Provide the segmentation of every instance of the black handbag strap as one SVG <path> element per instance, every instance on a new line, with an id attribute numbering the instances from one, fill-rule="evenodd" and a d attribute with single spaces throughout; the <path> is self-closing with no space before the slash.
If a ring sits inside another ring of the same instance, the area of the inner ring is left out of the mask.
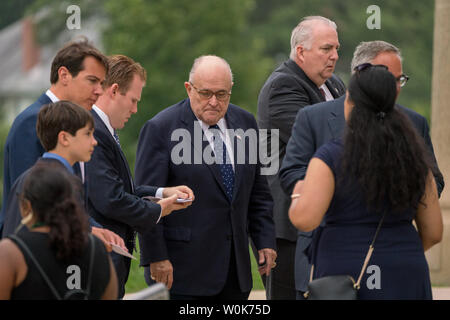
<path id="1" fill-rule="evenodd" d="M 57 300 L 61 300 L 63 299 L 49 278 L 47 274 L 43 269 L 41 265 L 37 260 L 29 248 L 25 243 L 19 236 L 15 234 L 8 235 L 8 237 L 17 241 L 25 252 L 33 262 L 36 267 L 49 288 Z M 90 293 L 92 278 L 93 264 L 95 253 L 95 242 L 91 234 L 89 234 L 90 248 L 90 258 L 88 278 L 87 288 L 86 292 L 88 297 Z M 63 297 L 66 298 L 67 294 Z"/>

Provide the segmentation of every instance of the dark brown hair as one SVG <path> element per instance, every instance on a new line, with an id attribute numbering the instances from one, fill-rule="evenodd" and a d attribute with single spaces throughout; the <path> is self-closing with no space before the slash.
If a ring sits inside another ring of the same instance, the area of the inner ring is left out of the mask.
<path id="1" fill-rule="evenodd" d="M 146 71 L 140 64 L 136 62 L 132 59 L 126 56 L 122 55 L 114 55 L 108 58 L 108 70 L 105 81 L 103 83 L 103 88 L 105 89 L 111 86 L 115 83 L 117 83 L 119 87 L 119 92 L 122 94 L 126 94 L 132 82 L 135 75 L 138 75 L 142 81 L 146 82 Z"/>
<path id="2" fill-rule="evenodd" d="M 62 100 L 55 103 L 48 104 L 42 107 L 38 115 L 36 127 L 37 134 L 40 141 L 45 150 L 48 151 L 55 149 L 58 139 L 58 135 L 61 131 L 65 131 L 69 133 L 73 136 L 75 136 L 77 131 L 83 128 L 87 125 L 94 127 L 94 121 L 90 112 L 79 106 L 69 101 Z"/>
<path id="3" fill-rule="evenodd" d="M 395 107 L 395 101 L 397 93 L 396 78 L 383 66 L 371 66 L 355 73 L 350 80 L 348 88 L 349 98 L 355 105 L 351 113 L 345 136 L 343 159 L 343 169 L 347 177 L 356 178 L 363 191 L 368 206 L 376 211 L 380 212 L 385 209 L 388 203 L 393 212 L 401 212 L 409 208 L 417 208 L 425 191 L 427 175 L 433 167 L 430 157 L 423 140 L 418 134 L 409 118 Z"/>
<path id="4" fill-rule="evenodd" d="M 97 49 L 88 42 L 86 38 L 81 41 L 77 41 L 71 42 L 67 44 L 62 48 L 58 52 L 53 60 L 51 68 L 50 80 L 51 84 L 57 83 L 59 77 L 58 74 L 58 70 L 62 67 L 66 67 L 72 76 L 76 77 L 80 71 L 84 70 L 84 60 L 88 55 L 98 60 L 104 67 L 107 72 L 108 68 L 108 59 Z"/>
<path id="5" fill-rule="evenodd" d="M 55 252 L 57 259 L 65 261 L 75 256 L 79 256 L 82 254 L 87 242 L 89 230 L 87 215 L 76 199 L 75 177 L 62 167 L 46 163 L 39 163 L 31 168 L 24 181 L 23 190 L 21 196 L 21 201 L 27 200 L 30 202 L 33 213 L 37 220 L 50 228 L 49 234 L 50 248 Z"/>

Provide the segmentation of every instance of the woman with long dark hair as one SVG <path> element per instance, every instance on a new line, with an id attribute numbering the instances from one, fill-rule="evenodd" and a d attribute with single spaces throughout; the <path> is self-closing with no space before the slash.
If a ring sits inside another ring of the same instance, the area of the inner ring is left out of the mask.
<path id="1" fill-rule="evenodd" d="M 318 227 L 325 218 L 315 240 L 311 256 L 314 267 L 314 279 L 330 275 L 350 275 L 357 280 L 370 244 L 380 220 L 384 217 L 367 270 L 362 278 L 359 299 L 432 299 L 428 266 L 423 252 L 442 240 L 443 225 L 435 181 L 431 172 L 432 166 L 423 142 L 406 116 L 395 107 L 396 91 L 396 80 L 386 67 L 379 65 L 364 64 L 357 67 L 350 81 L 345 102 L 346 131 L 343 139 L 332 141 L 320 147 L 310 162 L 303 185 L 297 184 L 293 193 L 289 216 L 293 224 L 302 231 L 310 231 Z"/>
<path id="2" fill-rule="evenodd" d="M 102 242 L 97 238 L 89 234 L 87 217 L 74 196 L 74 188 L 73 177 L 62 168 L 46 164 L 37 164 L 30 171 L 24 182 L 23 191 L 20 197 L 20 207 L 23 218 L 22 223 L 28 228 L 22 228 L 15 234 L 9 236 L 0 242 L 0 299 L 117 299 L 117 281 L 114 268 Z"/>

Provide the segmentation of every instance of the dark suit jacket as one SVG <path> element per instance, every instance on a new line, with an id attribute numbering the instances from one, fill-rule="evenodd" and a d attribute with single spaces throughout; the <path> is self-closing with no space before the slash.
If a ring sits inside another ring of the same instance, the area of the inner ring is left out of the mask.
<path id="1" fill-rule="evenodd" d="M 0 215 L 0 230 L 2 229 L 3 219 L 10 190 L 17 178 L 24 172 L 35 164 L 37 160 L 45 151 L 40 142 L 37 136 L 36 129 L 37 116 L 42 106 L 51 102 L 50 98 L 44 93 L 34 103 L 29 106 L 16 117 L 11 127 L 5 143 L 4 152 L 4 164 L 3 187 L 3 206 Z"/>
<path id="2" fill-rule="evenodd" d="M 279 138 L 279 149 L 276 150 L 277 154 L 271 156 L 276 158 L 279 167 L 284 157 L 287 143 L 291 135 L 291 130 L 298 112 L 303 107 L 324 101 L 323 97 L 316 84 L 311 81 L 302 70 L 294 61 L 289 59 L 279 66 L 270 76 L 262 88 L 258 100 L 258 124 L 260 129 L 279 129 L 279 137 L 273 137 L 269 135 L 266 150 L 270 150 L 271 144 L 271 139 L 275 139 Z M 293 241 L 297 240 L 297 231 L 290 222 L 288 216 L 288 211 L 290 203 L 290 199 L 283 191 L 277 174 L 267 176 L 270 190 L 274 200 L 274 216 L 277 238 L 281 238 Z M 334 75 L 324 83 L 335 98 L 345 94 L 345 87 L 343 82 Z"/>
<path id="3" fill-rule="evenodd" d="M 286 155 L 282 164 L 279 175 L 282 187 L 287 194 L 291 194 L 294 187 L 297 181 L 304 179 L 309 161 L 320 146 L 331 140 L 342 137 L 346 124 L 344 114 L 344 104 L 345 96 L 338 99 L 306 107 L 299 112 L 292 130 L 292 135 L 287 146 Z M 302 253 L 310 245 L 312 232 L 310 233 L 302 233 L 297 242 L 296 255 L 296 286 L 298 290 L 305 291 L 309 278 L 309 268 L 306 256 Z M 416 128 L 420 136 L 422 136 L 436 164 L 437 173 L 435 174 L 435 178 L 439 194 L 442 192 L 444 185 L 443 175 L 438 170 L 433 148 L 429 134 L 429 128 L 425 118 L 412 110 L 398 105 L 395 106 L 408 116 Z"/>
<path id="4" fill-rule="evenodd" d="M 101 119 L 93 109 L 92 112 L 95 124 L 94 136 L 98 143 L 94 151 L 91 159 L 86 165 L 86 174 L 89 178 L 88 191 L 88 212 L 98 222 L 106 228 L 114 232 L 123 238 L 130 252 L 132 252 L 134 244 L 135 231 L 144 232 L 154 227 L 160 217 L 161 207 L 149 201 L 141 200 L 142 196 L 155 194 L 157 188 L 148 186 L 135 186 L 125 156 Z"/>
<path id="5" fill-rule="evenodd" d="M 260 163 L 249 164 L 249 145 L 244 136 L 234 139 L 235 183 L 232 202 L 226 196 L 218 164 L 207 165 L 202 159 L 203 149 L 210 144 L 206 140 L 202 141 L 202 130 L 190 107 L 190 100 L 186 99 L 164 110 L 146 123 L 140 134 L 136 160 L 136 181 L 141 184 L 153 184 L 173 186 L 182 184 L 190 187 L 194 191 L 195 200 L 191 206 L 181 212 L 166 217 L 149 233 L 140 235 L 141 255 L 141 265 L 146 266 L 153 262 L 169 259 L 173 266 L 174 281 L 171 291 L 176 294 L 206 296 L 217 294 L 224 286 L 230 263 L 231 246 L 234 246 L 240 288 L 243 292 L 250 291 L 252 284 L 248 237 L 250 236 L 258 249 L 275 248 L 275 234 L 272 216 L 272 201 L 265 177 L 260 175 Z M 256 121 L 250 113 L 230 103 L 225 118 L 228 129 L 257 129 Z M 177 164 L 172 161 L 179 153 L 175 147 L 180 144 L 177 133 L 183 133 L 183 155 L 188 159 L 185 163 Z M 246 144 L 245 164 L 237 164 L 237 148 Z M 194 141 L 196 131 L 198 138 Z"/>

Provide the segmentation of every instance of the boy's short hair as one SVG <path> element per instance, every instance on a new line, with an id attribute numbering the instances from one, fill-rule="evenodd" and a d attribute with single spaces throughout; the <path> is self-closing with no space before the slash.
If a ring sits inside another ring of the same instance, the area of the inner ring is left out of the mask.
<path id="1" fill-rule="evenodd" d="M 48 104 L 42 107 L 38 115 L 36 127 L 37 134 L 40 141 L 45 150 L 48 151 L 55 149 L 58 141 L 58 134 L 62 131 L 67 132 L 74 136 L 78 130 L 83 128 L 89 124 L 94 129 L 94 121 L 91 113 L 76 104 L 69 101 L 62 101 Z"/>
<path id="2" fill-rule="evenodd" d="M 145 82 L 147 76 L 146 71 L 140 64 L 136 62 L 132 59 L 126 56 L 122 55 L 114 55 L 109 57 L 108 58 L 108 70 L 104 81 L 102 85 L 104 89 L 111 87 L 115 83 L 117 83 L 119 87 L 119 92 L 124 95 L 126 94 L 133 80 L 135 75 L 139 76 L 141 80 Z"/>

